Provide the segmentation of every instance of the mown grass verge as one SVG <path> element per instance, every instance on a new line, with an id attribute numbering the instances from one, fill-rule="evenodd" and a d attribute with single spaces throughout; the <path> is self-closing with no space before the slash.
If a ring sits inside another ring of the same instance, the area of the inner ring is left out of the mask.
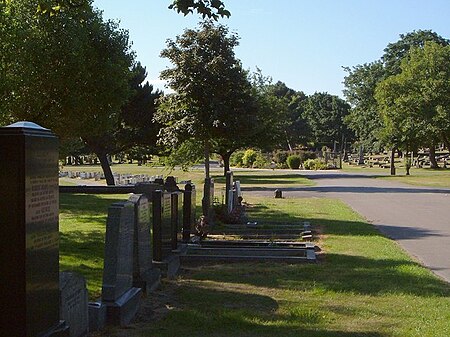
<path id="1" fill-rule="evenodd" d="M 386 238 L 340 201 L 327 199 L 280 199 L 258 198 L 249 196 L 245 199 L 253 205 L 249 213 L 250 218 L 265 223 L 292 223 L 308 220 L 323 233 L 321 241 L 322 252 L 317 264 L 250 263 L 210 264 L 185 269 L 175 284 L 166 284 L 162 287 L 175 286 L 174 302 L 167 304 L 168 314 L 162 319 L 138 324 L 126 330 L 127 336 L 339 336 L 347 337 L 360 336 L 421 336 L 446 337 L 450 335 L 450 286 L 436 277 L 432 273 L 410 258 L 396 243 Z M 102 241 L 107 205 L 122 196 L 99 196 L 63 195 L 61 199 L 61 266 L 77 270 L 87 276 L 90 291 L 98 293 L 101 282 L 103 247 Z M 117 332 L 107 331 L 112 336 Z"/>

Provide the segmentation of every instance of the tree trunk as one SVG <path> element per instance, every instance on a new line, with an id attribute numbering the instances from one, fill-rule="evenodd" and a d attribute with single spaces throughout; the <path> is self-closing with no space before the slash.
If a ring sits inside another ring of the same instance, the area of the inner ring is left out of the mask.
<path id="1" fill-rule="evenodd" d="M 408 151 L 406 151 L 405 160 L 406 175 L 409 176 L 410 174 L 410 170 L 412 162 L 411 158 Z"/>
<path id="2" fill-rule="evenodd" d="M 115 185 L 114 179 L 111 168 L 109 163 L 108 158 L 106 153 L 96 153 L 97 156 L 99 160 L 106 179 L 107 185 L 110 186 Z"/>
<path id="3" fill-rule="evenodd" d="M 288 147 L 289 151 L 291 151 L 292 153 L 293 150 L 291 145 L 289 139 L 287 132 L 285 130 L 286 140 Z"/>
<path id="4" fill-rule="evenodd" d="M 230 171 L 230 162 L 231 152 L 226 152 L 226 153 L 221 155 L 223 160 L 224 170 L 224 176 L 226 176 L 226 173 Z"/>
<path id="5" fill-rule="evenodd" d="M 396 148 L 394 146 L 391 151 L 390 168 L 390 174 L 395 176 L 396 174 L 395 162 L 394 161 Z"/>
<path id="6" fill-rule="evenodd" d="M 210 178 L 210 165 L 209 160 L 210 154 L 209 147 L 209 143 L 207 140 L 205 143 L 204 155 L 205 157 L 205 178 Z"/>
<path id="7" fill-rule="evenodd" d="M 439 168 L 438 167 L 438 165 L 436 161 L 435 154 L 435 149 L 434 145 L 431 145 L 429 148 L 429 152 L 430 168 L 435 169 Z"/>

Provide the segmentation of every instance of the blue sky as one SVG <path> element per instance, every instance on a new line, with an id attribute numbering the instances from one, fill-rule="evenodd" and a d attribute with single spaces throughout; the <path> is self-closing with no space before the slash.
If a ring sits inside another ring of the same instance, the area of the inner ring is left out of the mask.
<path id="1" fill-rule="evenodd" d="M 310 94 L 317 92 L 326 92 L 343 97 L 342 92 L 345 73 L 341 66 L 352 66 L 369 62 L 379 59 L 388 43 L 397 41 L 400 34 L 422 29 L 431 29 L 446 38 L 450 38 L 450 0 L 272 0 L 223 0 L 227 8 L 232 14 L 230 19 L 220 19 L 221 23 L 226 25 L 240 36 L 240 46 L 236 48 L 236 56 L 242 61 L 243 67 L 254 72 L 257 66 L 262 69 L 264 75 L 272 77 L 274 81 L 283 81 L 289 87 Z M 147 68 L 148 79 L 155 87 L 164 88 L 159 78 L 160 71 L 171 65 L 168 61 L 159 57 L 160 51 L 166 46 L 165 41 L 183 33 L 184 28 L 194 28 L 201 19 L 196 15 L 184 16 L 168 9 L 171 0 L 94 0 L 94 6 L 104 11 L 104 18 L 120 20 L 120 27 L 128 30 L 139 61 Z"/>

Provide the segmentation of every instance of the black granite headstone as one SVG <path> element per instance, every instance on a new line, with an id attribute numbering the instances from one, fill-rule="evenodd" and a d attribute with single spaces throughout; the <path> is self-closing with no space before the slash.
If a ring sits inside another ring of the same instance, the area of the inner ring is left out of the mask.
<path id="1" fill-rule="evenodd" d="M 183 197 L 183 227 L 182 231 L 183 235 L 183 242 L 188 242 L 191 236 L 192 214 L 192 189 L 193 189 L 191 184 L 186 184 L 184 188 Z"/>
<path id="2" fill-rule="evenodd" d="M 107 319 L 109 323 L 116 324 L 123 326 L 127 325 L 132 321 L 138 310 L 142 293 L 142 289 L 133 287 L 133 263 L 134 229 L 134 205 L 130 202 L 116 202 L 109 207 L 106 231 L 102 295 L 102 301 L 107 307 Z"/>
<path id="3" fill-rule="evenodd" d="M 169 192 L 179 191 L 179 189 L 177 185 L 175 177 L 171 176 L 167 176 L 169 177 L 166 177 L 166 180 L 164 184 L 164 189 Z"/>
<path id="4" fill-rule="evenodd" d="M 162 211 L 161 232 L 163 252 L 163 258 L 167 257 L 167 256 L 171 255 L 172 247 L 172 241 L 173 231 L 172 220 L 173 216 L 172 211 L 172 193 L 168 192 L 163 192 L 162 197 Z"/>
<path id="5" fill-rule="evenodd" d="M 157 286 L 159 282 L 159 271 L 153 268 L 152 264 L 151 233 L 151 226 L 153 213 L 151 204 L 146 196 L 141 194 L 132 194 L 128 200 L 133 203 L 135 212 L 135 222 L 134 230 L 135 234 L 134 238 L 133 279 L 133 286 L 140 288 L 145 292 L 149 292 Z"/>
<path id="6" fill-rule="evenodd" d="M 1 336 L 68 336 L 68 326 L 60 320 L 59 305 L 59 229 L 58 158 L 58 139 L 51 131 L 31 122 L 20 122 L 0 129 L 0 221 L 2 229 L 0 263 L 1 284 L 7 287 L 1 293 L 1 302 L 8 306 L 2 313 Z"/>
<path id="7" fill-rule="evenodd" d="M 159 190 L 153 193 L 153 261 L 162 261 L 171 254 L 172 246 L 172 200 L 170 192 L 164 192 Z"/>
<path id="8" fill-rule="evenodd" d="M 183 197 L 184 193 L 181 191 L 176 192 L 172 192 L 172 250 L 179 250 L 178 242 L 182 240 L 183 213 Z"/>
<path id="9" fill-rule="evenodd" d="M 153 214 L 152 233 L 152 253 L 154 261 L 162 261 L 162 240 L 161 233 L 162 211 L 162 190 L 157 190 L 153 192 L 152 199 L 152 210 Z"/>
<path id="10" fill-rule="evenodd" d="M 155 191 L 153 194 L 153 262 L 161 271 L 163 275 L 172 278 L 177 274 L 180 266 L 180 259 L 178 254 L 174 254 L 172 247 L 172 235 L 173 231 L 172 222 L 172 192 Z"/>

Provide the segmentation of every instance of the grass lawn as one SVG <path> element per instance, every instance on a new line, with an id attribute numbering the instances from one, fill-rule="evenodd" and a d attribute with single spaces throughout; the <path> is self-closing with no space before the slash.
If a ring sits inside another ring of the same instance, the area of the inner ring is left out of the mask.
<path id="1" fill-rule="evenodd" d="M 104 247 L 105 230 L 107 215 L 107 210 L 110 204 L 128 197 L 125 195 L 102 195 L 60 194 L 60 270 L 74 270 L 84 275 L 87 280 L 88 289 L 91 299 L 95 299 L 99 297 L 101 293 Z"/>
<path id="2" fill-rule="evenodd" d="M 450 188 L 450 169 L 440 169 L 436 170 L 427 168 L 411 168 L 410 176 L 406 176 L 406 172 L 404 168 L 397 168 L 396 172 L 397 176 L 390 176 L 390 170 L 376 167 L 371 168 L 367 167 L 360 167 L 353 165 L 345 165 L 343 169 L 344 172 L 375 174 L 381 174 L 377 179 L 382 179 L 391 180 L 413 185 L 419 186 L 442 187 Z"/>
<path id="3" fill-rule="evenodd" d="M 248 263 L 214 264 L 185 268 L 178 280 L 164 283 L 162 289 L 175 289 L 172 297 L 165 302 L 166 315 L 162 319 L 138 323 L 126 330 L 108 331 L 108 336 L 176 336 L 344 336 L 421 336 L 450 337 L 450 286 L 414 261 L 394 242 L 382 236 L 370 225 L 340 201 L 328 199 L 281 199 L 246 197 L 246 201 L 255 206 L 249 211 L 250 218 L 265 223 L 289 223 L 307 220 L 324 233 L 320 245 L 323 250 L 318 264 Z M 100 291 L 103 247 L 104 226 L 108 204 L 124 196 L 103 196 L 61 195 L 61 269 L 76 269 L 88 278 L 89 290 L 95 294 Z"/>

